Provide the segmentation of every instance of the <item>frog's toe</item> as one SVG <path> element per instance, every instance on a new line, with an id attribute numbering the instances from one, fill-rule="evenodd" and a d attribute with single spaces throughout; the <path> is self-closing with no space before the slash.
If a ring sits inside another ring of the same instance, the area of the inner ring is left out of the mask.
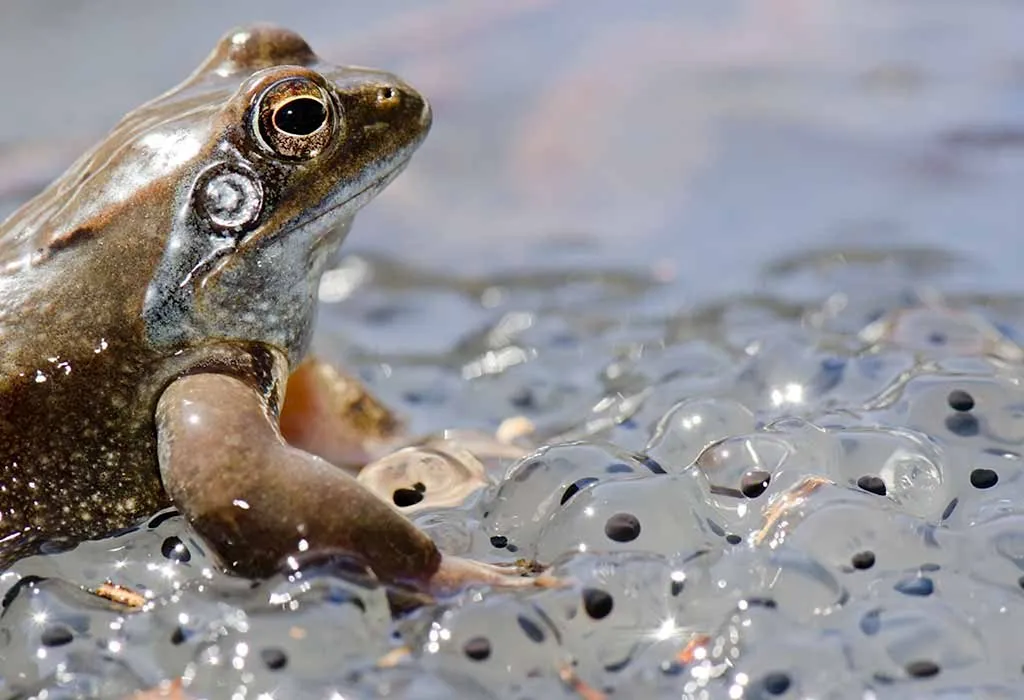
<path id="1" fill-rule="evenodd" d="M 478 585 L 496 588 L 558 588 L 567 584 L 551 574 L 543 573 L 533 576 L 524 576 L 519 567 L 505 567 L 452 556 L 444 556 L 438 569 L 428 582 L 429 589 L 437 595 L 451 594 L 469 586 Z"/>
<path id="2" fill-rule="evenodd" d="M 293 446 L 320 457 L 338 466 L 361 467 L 384 453 L 389 445 L 401 432 L 401 424 L 391 412 L 369 393 L 359 380 L 316 358 L 307 358 L 291 374 L 287 382 L 285 398 L 280 417 L 280 429 L 287 442 Z"/>

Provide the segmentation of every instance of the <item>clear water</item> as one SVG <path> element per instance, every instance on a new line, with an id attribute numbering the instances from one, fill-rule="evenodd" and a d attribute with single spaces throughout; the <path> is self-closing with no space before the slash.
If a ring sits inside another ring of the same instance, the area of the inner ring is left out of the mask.
<path id="1" fill-rule="evenodd" d="M 410 313 L 462 302 L 486 318 L 474 331 L 433 335 L 419 346 L 354 360 L 379 391 L 425 429 L 454 415 L 473 416 L 462 427 L 493 428 L 509 414 L 533 420 L 540 449 L 522 458 L 487 460 L 486 485 L 455 507 L 431 508 L 432 486 L 410 515 L 450 552 L 491 561 L 538 559 L 570 583 L 563 589 L 515 593 L 473 589 L 433 605 L 393 616 L 386 591 L 349 562 L 327 561 L 256 583 L 218 573 L 180 517 L 170 512 L 117 537 L 22 561 L 1 577 L 5 598 L 0 623 L 4 697 L 120 697 L 180 676 L 190 696 L 260 698 L 624 697 L 791 698 L 1019 697 L 1024 659 L 1024 499 L 1021 463 L 1024 440 L 1024 371 L 1016 338 L 1024 308 L 1013 298 L 939 297 L 930 276 L 913 270 L 913 256 L 864 252 L 858 261 L 824 254 L 785 266 L 777 286 L 802 275 L 804 298 L 765 295 L 727 300 L 665 316 L 648 312 L 666 289 L 633 275 L 592 274 L 539 287 L 531 277 L 505 279 L 500 304 L 465 280 L 394 274 L 392 261 L 349 255 L 337 269 L 361 271 L 360 282 L 322 312 L 345 315 L 360 337 L 375 342 Z M 128 612 L 83 590 L 108 580 L 131 587 L 148 598 L 144 611 Z M 475 377 L 485 356 L 529 358 Z M 849 276 L 874 280 L 873 288 L 843 292 Z"/>

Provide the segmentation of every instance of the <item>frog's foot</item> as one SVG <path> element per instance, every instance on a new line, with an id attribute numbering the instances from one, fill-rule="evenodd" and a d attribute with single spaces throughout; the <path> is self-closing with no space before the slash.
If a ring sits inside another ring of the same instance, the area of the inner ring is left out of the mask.
<path id="1" fill-rule="evenodd" d="M 493 588 L 516 589 L 532 588 L 537 589 L 546 589 L 564 587 L 567 583 L 550 574 L 544 573 L 534 576 L 525 576 L 523 568 L 516 566 L 510 567 L 485 563 L 453 556 L 445 555 L 442 560 L 440 566 L 428 582 L 429 589 L 437 595 L 447 595 L 472 585 L 485 585 Z"/>
<path id="2" fill-rule="evenodd" d="M 352 468 L 360 467 L 385 453 L 387 449 L 401 433 L 402 427 L 397 418 L 371 394 L 359 380 L 316 358 L 307 358 L 290 374 L 280 417 L 280 430 L 286 441 L 293 446 L 320 457 L 337 466 Z"/>

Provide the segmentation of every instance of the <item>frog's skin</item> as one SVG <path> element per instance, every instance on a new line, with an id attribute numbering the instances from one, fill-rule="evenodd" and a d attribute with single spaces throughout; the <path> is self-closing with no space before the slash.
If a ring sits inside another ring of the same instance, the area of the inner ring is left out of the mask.
<path id="1" fill-rule="evenodd" d="M 307 352 L 320 273 L 348 230 L 354 213 L 397 176 L 430 129 L 430 107 L 416 91 L 388 73 L 324 64 L 297 34 L 261 24 L 230 32 L 187 81 L 127 115 L 109 136 L 0 226 L 0 563 L 5 565 L 53 540 L 75 541 L 109 534 L 171 504 L 180 509 L 228 567 L 244 575 L 267 575 L 292 553 L 341 548 L 363 556 L 381 578 L 430 586 L 450 583 L 466 572 L 487 578 L 489 569 L 442 556 L 426 536 L 337 467 L 284 441 L 277 423 L 288 376 Z M 287 108 L 300 113 L 289 122 Z"/>

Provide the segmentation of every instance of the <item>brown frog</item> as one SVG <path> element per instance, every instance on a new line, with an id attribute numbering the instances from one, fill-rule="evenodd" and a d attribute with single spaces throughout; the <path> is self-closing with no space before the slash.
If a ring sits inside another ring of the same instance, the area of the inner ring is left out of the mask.
<path id="1" fill-rule="evenodd" d="M 381 578 L 436 590 L 471 580 L 506 581 L 501 571 L 441 554 L 427 536 L 342 470 L 283 438 L 278 422 L 289 377 L 307 352 L 319 278 L 358 210 L 398 175 L 430 129 L 431 110 L 417 91 L 386 72 L 324 64 L 295 32 L 262 25 L 231 31 L 187 81 L 127 115 L 108 137 L 0 227 L 0 565 L 37 550 L 42 542 L 102 537 L 173 503 L 230 569 L 246 576 L 266 575 L 292 553 L 342 549 L 363 557 Z"/>

